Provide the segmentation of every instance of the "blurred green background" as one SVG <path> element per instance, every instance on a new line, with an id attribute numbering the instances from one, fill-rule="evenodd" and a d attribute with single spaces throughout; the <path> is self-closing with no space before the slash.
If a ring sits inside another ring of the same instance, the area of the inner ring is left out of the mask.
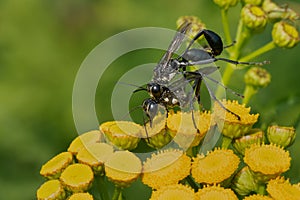
<path id="1" fill-rule="evenodd" d="M 72 89 L 74 80 L 81 63 L 90 51 L 103 40 L 122 31 L 133 28 L 151 26 L 175 29 L 175 22 L 180 15 L 195 15 L 199 17 L 206 23 L 207 27 L 223 35 L 219 8 L 210 1 L 199 0 L 181 1 L 177 0 L 169 1 L 154 0 L 150 1 L 126 0 L 121 1 L 93 0 L 0 0 L 0 130 L 0 199 L 35 199 L 36 190 L 44 180 L 39 174 L 40 166 L 56 154 L 65 150 L 73 138 L 77 136 L 72 116 Z M 276 122 L 280 125 L 295 125 L 299 134 L 300 127 L 299 123 L 300 103 L 299 79 L 300 45 L 291 50 L 277 49 L 258 58 L 270 60 L 273 64 L 266 66 L 272 76 L 272 81 L 271 85 L 260 91 L 250 103 L 253 111 L 261 114 L 260 120 L 266 123 Z M 161 52 L 146 52 L 137 53 L 115 63 L 116 67 L 112 68 L 114 73 L 106 73 L 106 82 L 112 80 L 119 76 L 131 67 L 141 63 L 160 59 Z M 300 182 L 300 136 L 290 149 L 293 157 L 291 170 L 287 174 L 293 182 Z M 97 92 L 97 111 L 101 110 L 102 114 L 106 120 L 110 120 L 110 113 L 109 108 L 101 108 L 109 103 L 109 87 L 107 91 Z M 256 48 L 264 44 L 271 39 L 270 32 L 271 27 L 267 27 L 267 31 L 263 34 L 254 37 L 249 44 L 249 48 Z M 245 71 L 235 73 L 229 85 L 240 92 L 243 88 L 243 75 Z M 236 28 L 239 8 L 233 8 L 229 14 L 232 25 L 232 34 Z M 288 2 L 296 11 L 300 12 L 300 4 L 296 0 Z"/>

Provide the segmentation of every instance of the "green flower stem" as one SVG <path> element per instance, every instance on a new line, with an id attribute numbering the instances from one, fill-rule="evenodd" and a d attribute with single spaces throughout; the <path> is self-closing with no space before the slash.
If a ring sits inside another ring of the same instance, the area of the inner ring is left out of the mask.
<path id="1" fill-rule="evenodd" d="M 96 176 L 99 177 L 95 180 L 97 180 L 97 185 L 98 183 L 100 195 L 102 200 L 108 200 L 110 199 L 107 191 L 109 190 L 107 188 L 104 180 L 105 176 L 103 175 L 101 176 Z"/>
<path id="2" fill-rule="evenodd" d="M 260 184 L 258 187 L 256 192 L 259 194 L 264 195 L 266 194 L 266 186 L 264 184 Z"/>
<path id="3" fill-rule="evenodd" d="M 268 43 L 255 51 L 240 59 L 242 61 L 246 62 L 251 60 L 256 57 L 269 51 L 275 48 L 276 46 L 273 41 L 272 41 Z"/>
<path id="4" fill-rule="evenodd" d="M 239 23 L 236 35 L 236 43 L 233 47 L 232 51 L 230 53 L 230 59 L 232 60 L 236 60 L 239 58 L 240 54 L 240 50 L 242 46 L 243 46 L 245 42 L 251 35 L 250 31 L 244 27 L 243 21 L 240 18 Z M 233 64 L 227 63 L 225 70 L 223 74 L 222 80 L 224 85 L 227 85 L 235 69 L 237 69 Z M 221 92 L 222 91 L 220 87 L 219 87 L 217 91 L 217 95 L 219 95 Z"/>
<path id="5" fill-rule="evenodd" d="M 223 28 L 225 36 L 225 39 L 228 44 L 232 44 L 232 39 L 230 34 L 230 30 L 228 21 L 227 10 L 223 9 L 221 9 L 221 13 Z"/>
<path id="6" fill-rule="evenodd" d="M 232 138 L 231 138 L 224 136 L 223 135 L 222 142 L 222 148 L 227 149 L 228 149 L 228 148 L 232 141 Z"/>
<path id="7" fill-rule="evenodd" d="M 244 92 L 243 96 L 244 94 L 243 102 L 244 104 L 248 104 L 249 101 L 253 95 L 257 93 L 257 88 L 256 90 L 253 86 L 247 85 L 246 86 Z"/>
<path id="8" fill-rule="evenodd" d="M 117 186 L 115 186 L 114 194 L 113 195 L 112 200 L 122 200 L 122 188 Z"/>

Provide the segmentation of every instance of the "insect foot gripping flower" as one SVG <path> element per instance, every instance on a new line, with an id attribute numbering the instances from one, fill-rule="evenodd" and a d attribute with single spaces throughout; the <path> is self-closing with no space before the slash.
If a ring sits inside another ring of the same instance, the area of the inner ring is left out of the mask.
<path id="1" fill-rule="evenodd" d="M 177 28 L 178 28 L 184 23 L 188 22 L 192 24 L 191 27 L 192 25 L 190 33 L 187 34 L 192 38 L 200 31 L 204 29 L 205 29 L 205 25 L 198 17 L 194 16 L 181 16 L 181 18 L 180 16 L 176 22 Z M 201 36 L 200 38 L 202 38 Z"/>
<path id="2" fill-rule="evenodd" d="M 220 199 L 225 200 L 238 200 L 237 196 L 234 193 L 231 189 L 226 189 L 217 185 L 213 185 L 211 186 L 207 186 L 202 189 L 198 190 L 198 191 L 196 194 L 199 200 L 210 200 L 214 199 L 218 200 Z"/>
<path id="3" fill-rule="evenodd" d="M 248 196 L 243 199 L 244 200 L 274 200 L 270 197 L 258 194 L 256 194 L 254 195 Z"/>
<path id="4" fill-rule="evenodd" d="M 237 5 L 238 1 L 239 0 L 214 0 L 215 5 L 216 4 L 221 8 L 226 10 L 230 7 L 233 7 Z"/>
<path id="5" fill-rule="evenodd" d="M 156 154 L 151 154 L 151 158 L 147 158 L 143 165 L 142 182 L 147 185 L 154 189 L 157 189 L 163 186 L 177 184 L 181 180 L 188 176 L 190 174 L 191 164 L 191 160 L 183 151 L 172 149 L 161 151 Z"/>
<path id="6" fill-rule="evenodd" d="M 147 145 L 149 146 L 156 149 L 159 149 L 163 147 L 167 144 L 172 140 L 172 136 L 170 135 L 168 130 L 166 128 L 166 116 L 162 114 L 159 114 L 154 118 L 152 123 L 152 127 L 151 128 L 150 123 L 147 123 L 145 129 L 143 129 L 143 134 L 145 139 L 146 137 Z"/>
<path id="7" fill-rule="evenodd" d="M 167 121 L 167 125 L 170 133 L 174 138 L 174 140 L 180 147 L 185 148 L 196 146 L 198 145 L 205 135 L 209 129 L 211 125 L 211 115 L 209 112 L 205 112 L 200 114 L 199 112 L 194 112 L 194 121 L 193 123 L 193 118 L 192 113 L 180 112 L 169 114 Z M 199 133 L 195 127 L 194 122 L 199 130 Z"/>
<path id="8" fill-rule="evenodd" d="M 209 184 L 220 183 L 229 178 L 230 178 L 238 167 L 240 161 L 238 156 L 234 154 L 232 150 L 219 149 L 215 149 L 215 150 L 208 153 L 208 155 L 204 156 L 203 155 L 199 155 L 193 160 L 191 173 L 196 182 L 201 183 L 205 183 Z"/>
<path id="9" fill-rule="evenodd" d="M 138 179 L 141 173 L 142 169 L 142 165 L 140 159 L 132 153 L 128 151 L 118 151 L 113 153 L 109 159 L 105 162 L 105 172 L 108 179 L 116 185 L 121 188 L 127 187 L 133 182 Z"/>
<path id="10" fill-rule="evenodd" d="M 218 127 L 222 132 L 222 134 L 230 138 L 238 138 L 244 135 L 250 131 L 253 125 L 257 121 L 259 114 L 250 114 L 250 107 L 246 108 L 244 104 L 240 105 L 237 101 L 223 100 L 222 103 L 226 108 L 240 117 L 240 119 L 236 118 L 238 117 L 234 115 L 233 114 L 226 111 L 216 102 L 215 101 L 214 108 L 214 118 L 217 123 Z"/>
<path id="11" fill-rule="evenodd" d="M 249 194 L 252 192 L 257 191 L 259 186 L 256 182 L 248 166 L 246 166 L 240 170 L 234 177 L 231 188 L 237 193 L 240 195 L 244 196 Z"/>
<path id="12" fill-rule="evenodd" d="M 93 196 L 88 193 L 74 193 L 74 194 L 70 196 L 68 200 L 92 200 L 94 199 Z"/>
<path id="13" fill-rule="evenodd" d="M 131 150 L 136 148 L 139 142 L 143 132 L 143 127 L 138 124 L 132 122 L 126 121 L 112 121 L 110 122 L 106 122 L 100 125 L 100 131 L 103 132 L 110 142 L 115 145 L 121 149 L 126 150 Z"/>
<path id="14" fill-rule="evenodd" d="M 103 174 L 104 170 L 104 163 L 113 153 L 113 148 L 111 145 L 104 143 L 94 143 L 79 151 L 76 157 L 79 163 L 82 163 L 90 166 L 93 170 L 95 174 Z"/>
<path id="15" fill-rule="evenodd" d="M 271 197 L 275 200 L 299 200 L 300 194 L 300 189 L 298 185 L 293 185 L 287 180 L 286 180 L 282 177 L 276 177 L 278 178 L 269 181 L 267 185 L 267 191 Z"/>
<path id="16" fill-rule="evenodd" d="M 273 144 L 267 145 L 259 145 L 255 144 L 250 147 L 251 148 L 246 149 L 244 158 L 244 162 L 248 165 L 252 172 L 256 180 L 260 182 L 266 182 L 269 180 L 278 176 L 289 169 L 291 159 L 288 151 L 286 151 L 282 148 L 274 145 Z"/>
<path id="17" fill-rule="evenodd" d="M 63 187 L 59 181 L 60 180 L 50 180 L 41 185 L 37 191 L 37 199 L 40 200 L 64 200 L 66 196 L 66 194 L 63 188 Z"/>
<path id="18" fill-rule="evenodd" d="M 247 4 L 242 8 L 241 13 L 241 17 L 243 21 L 243 22 L 247 28 L 253 31 L 259 32 L 263 30 L 265 27 L 267 23 L 267 16 L 263 10 L 259 7 L 254 5 L 248 4 Z"/>
<path id="19" fill-rule="evenodd" d="M 234 139 L 233 146 L 241 155 L 244 155 L 245 151 L 245 149 L 250 147 L 253 144 L 260 144 L 264 143 L 265 138 L 264 133 L 262 130 L 255 128 L 256 129 L 252 129 L 247 133 L 248 134 L 239 138 Z"/>
<path id="20" fill-rule="evenodd" d="M 295 128 L 293 127 L 286 127 L 274 125 L 270 126 L 269 126 L 267 130 L 267 137 L 270 143 L 276 144 L 285 148 L 289 146 L 294 142 L 296 135 Z"/>
<path id="21" fill-rule="evenodd" d="M 272 30 L 272 34 L 273 42 L 279 47 L 286 48 L 290 48 L 294 47 L 298 43 L 300 39 L 299 37 L 299 33 L 295 27 L 284 21 L 280 21 L 280 22 L 275 23 Z"/>
<path id="22" fill-rule="evenodd" d="M 69 152 L 62 152 L 54 157 L 42 166 L 41 171 L 40 169 L 40 174 L 45 177 L 50 179 L 54 179 L 59 178 L 59 177 L 64 169 L 73 162 L 73 157 L 71 153 Z"/>
<path id="23" fill-rule="evenodd" d="M 92 169 L 87 165 L 76 163 L 78 164 L 73 164 L 68 166 L 63 172 L 60 177 L 60 179 L 65 188 L 70 191 L 75 192 L 83 192 L 88 190 L 93 182 L 94 176 Z"/>
<path id="24" fill-rule="evenodd" d="M 185 199 L 190 200 L 196 200 L 196 196 L 192 188 L 189 187 L 184 185 L 178 184 L 174 185 L 172 185 L 164 186 L 157 190 L 152 192 L 152 194 L 150 200 L 166 200 L 170 199 L 175 200 L 181 200 Z"/>
<path id="25" fill-rule="evenodd" d="M 101 141 L 103 136 L 99 130 L 94 130 L 82 134 L 74 139 L 71 143 L 68 149 L 68 151 L 75 155 L 82 149 L 86 146 L 90 144 L 96 143 Z"/>

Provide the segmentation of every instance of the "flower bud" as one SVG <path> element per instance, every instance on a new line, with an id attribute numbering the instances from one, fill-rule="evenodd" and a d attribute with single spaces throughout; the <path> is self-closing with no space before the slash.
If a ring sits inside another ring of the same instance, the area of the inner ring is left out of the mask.
<path id="1" fill-rule="evenodd" d="M 271 81 L 271 76 L 268 72 L 268 71 L 260 67 L 251 67 L 246 73 L 244 77 L 244 80 L 247 86 L 248 85 L 253 86 L 255 89 L 260 88 L 266 87 Z"/>
<path id="2" fill-rule="evenodd" d="M 250 194 L 252 192 L 257 190 L 258 189 L 258 185 L 255 180 L 248 166 L 246 166 L 240 170 L 235 176 L 233 180 L 233 182 L 232 189 L 240 195 L 244 195 L 243 196 Z"/>
<path id="3" fill-rule="evenodd" d="M 262 2 L 262 0 L 244 0 L 242 1 L 246 4 L 250 4 L 252 5 L 259 6 Z"/>
<path id="4" fill-rule="evenodd" d="M 266 25 L 267 21 L 267 17 L 265 13 L 260 7 L 249 4 L 247 4 L 242 8 L 241 13 L 241 17 L 245 26 L 251 30 L 258 31 L 259 31 L 263 30 Z"/>
<path id="5" fill-rule="evenodd" d="M 264 133 L 262 130 L 258 129 L 251 129 L 249 133 L 246 135 L 240 138 L 235 139 L 233 145 L 236 150 L 242 155 L 244 155 L 245 151 L 245 149 L 250 147 L 253 144 L 262 144 L 264 141 Z"/>
<path id="6" fill-rule="evenodd" d="M 267 136 L 270 143 L 273 143 L 281 146 L 285 148 L 289 146 L 294 142 L 296 134 L 295 131 L 296 130 L 292 127 L 286 127 L 274 125 L 273 126 L 269 126 L 267 130 Z"/>
<path id="7" fill-rule="evenodd" d="M 273 42 L 278 46 L 284 48 L 291 48 L 295 46 L 299 41 L 300 40 L 299 35 L 299 33 L 295 27 L 291 25 L 286 22 L 282 21 L 275 23 L 273 27 L 272 34 Z"/>
<path id="8" fill-rule="evenodd" d="M 200 31 L 204 29 L 205 29 L 206 26 L 205 25 L 198 17 L 194 16 L 181 16 L 181 18 L 180 16 L 176 22 L 177 28 L 179 28 L 182 24 L 187 22 L 191 23 L 191 31 L 188 33 L 187 34 L 192 38 Z M 201 36 L 200 38 L 202 38 Z"/>
<path id="9" fill-rule="evenodd" d="M 213 0 L 215 4 L 216 4 L 221 8 L 226 10 L 230 7 L 232 7 L 236 6 L 236 5 L 238 2 L 238 0 Z"/>
<path id="10" fill-rule="evenodd" d="M 299 14 L 292 9 L 288 7 L 283 7 L 278 5 L 270 0 L 264 0 L 263 4 L 262 5 L 263 10 L 267 13 L 268 17 L 268 18 L 271 22 L 278 21 L 284 19 L 288 19 L 292 21 L 299 20 Z"/>

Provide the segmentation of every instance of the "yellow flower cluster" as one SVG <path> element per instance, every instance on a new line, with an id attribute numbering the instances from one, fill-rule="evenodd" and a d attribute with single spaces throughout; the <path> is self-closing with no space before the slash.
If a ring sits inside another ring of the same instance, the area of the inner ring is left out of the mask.
<path id="1" fill-rule="evenodd" d="M 170 113 L 167 119 L 162 115 L 154 119 L 154 126 L 146 125 L 146 130 L 140 125 L 130 122 L 107 122 L 100 125 L 100 130 L 87 132 L 79 136 L 72 141 L 67 152 L 62 152 L 51 159 L 42 166 L 40 174 L 48 179 L 37 191 L 37 199 L 80 199 L 82 195 L 87 199 L 94 199 L 89 193 L 95 178 L 104 176 L 114 184 L 116 188 L 123 188 L 128 187 L 140 177 L 143 184 L 152 188 L 151 199 L 181 199 L 186 196 L 190 199 L 225 199 L 238 199 L 233 191 L 242 196 L 246 196 L 254 192 L 258 192 L 262 185 L 267 185 L 268 196 L 256 195 L 248 196 L 247 199 L 268 199 L 274 196 L 279 196 L 291 192 L 291 200 L 299 191 L 299 185 L 292 185 L 278 177 L 289 169 L 291 159 L 289 153 L 278 144 L 264 144 L 264 132 L 259 129 L 250 129 L 256 121 L 259 114 L 250 114 L 250 109 L 233 101 L 222 101 L 225 107 L 233 113 L 227 112 L 216 103 L 214 113 L 204 112 L 184 113 L 185 112 Z M 224 137 L 235 138 L 232 145 L 243 157 L 243 163 L 233 150 L 226 147 L 216 148 L 205 155 L 197 152 L 188 154 L 184 151 L 188 145 L 192 146 L 188 150 L 198 148 L 202 140 L 211 127 L 216 126 L 220 127 L 220 120 L 224 123 L 222 132 Z M 151 146 L 156 148 L 159 146 L 164 147 L 166 140 L 160 138 L 167 134 L 178 146 L 173 146 L 153 153 L 143 161 L 133 153 L 127 150 L 121 150 L 136 148 L 139 142 L 137 136 L 145 137 L 147 128 Z M 276 136 L 276 141 L 282 141 L 276 131 L 286 130 L 279 127 L 273 128 L 268 137 Z M 289 133 L 284 135 L 285 143 L 294 140 L 293 128 L 289 128 Z M 238 171 L 239 166 L 244 163 L 245 167 Z M 234 114 L 240 116 L 238 120 Z M 290 141 L 286 139 L 292 137 Z"/>
<path id="2" fill-rule="evenodd" d="M 234 200 L 238 200 L 238 198 L 231 189 L 226 189 L 222 187 L 219 185 L 206 186 L 196 192 L 191 188 L 187 186 L 179 184 L 175 184 L 177 185 L 171 185 L 165 186 L 153 192 L 151 197 L 150 200 L 165 200 L 169 199 L 176 200 L 181 200 L 185 199 L 192 200 L 208 200 L 217 199 Z"/>
<path id="3" fill-rule="evenodd" d="M 114 151 L 113 146 L 103 142 L 103 136 L 101 132 L 95 130 L 83 134 L 74 139 L 70 145 L 67 152 L 63 152 L 55 156 L 43 165 L 40 171 L 41 175 L 48 179 L 45 183 L 41 185 L 37 191 L 37 200 L 45 200 L 84 199 L 93 199 L 93 196 L 87 193 L 92 186 L 93 183 L 96 176 L 101 176 L 106 175 L 108 179 L 115 183 L 118 187 L 127 187 L 138 178 L 142 170 L 142 164 L 139 158 L 129 151 Z"/>

